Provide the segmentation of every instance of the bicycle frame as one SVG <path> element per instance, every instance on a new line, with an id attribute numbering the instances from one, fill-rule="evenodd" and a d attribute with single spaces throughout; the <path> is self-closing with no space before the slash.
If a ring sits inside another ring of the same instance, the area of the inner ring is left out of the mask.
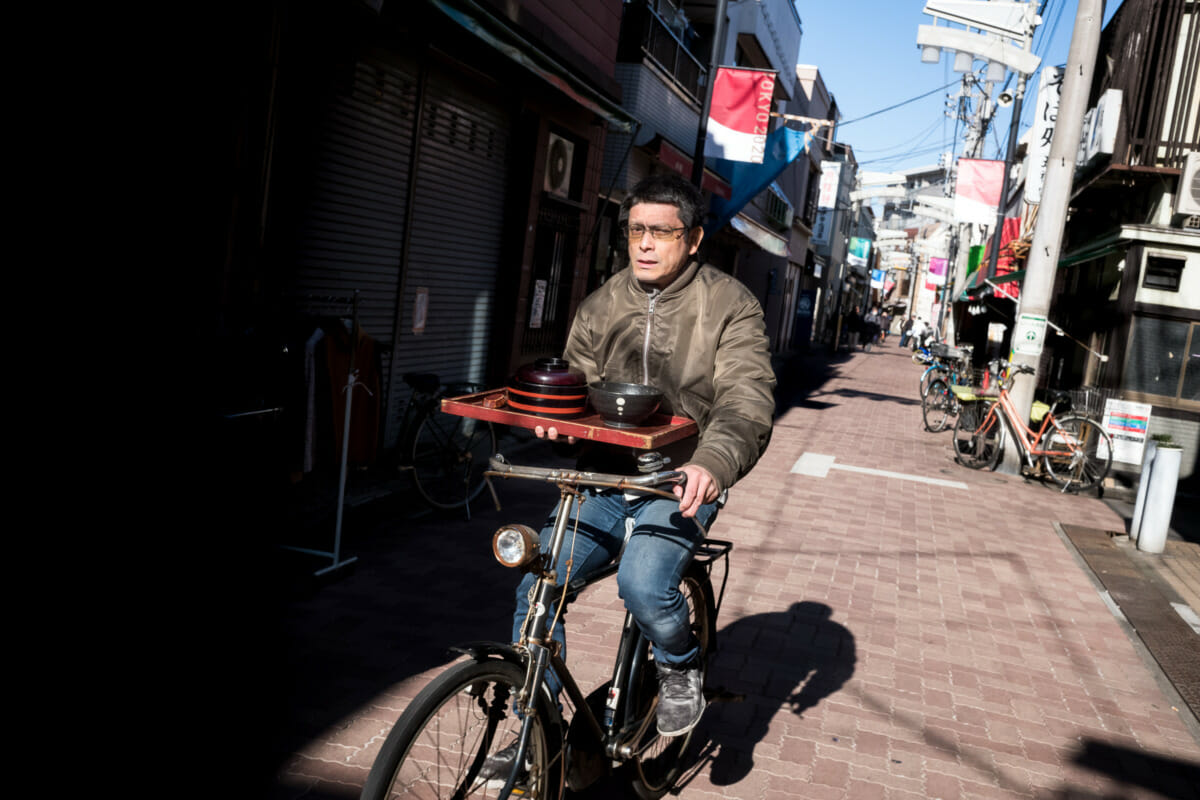
<path id="1" fill-rule="evenodd" d="M 531 607 L 517 644 L 475 643 L 452 648 L 476 658 L 494 653 L 525 667 L 526 679 L 514 702 L 519 713 L 524 715 L 514 764 L 522 763 L 527 749 L 531 715 L 536 714 L 536 698 L 546 690 L 546 668 L 552 668 L 573 708 L 569 736 L 588 738 L 595 747 L 582 748 L 585 752 L 601 750 L 611 760 L 627 760 L 634 755 L 632 747 L 644 731 L 649 715 L 640 728 L 631 730 L 621 702 L 636 660 L 644 657 L 646 641 L 631 614 L 626 614 L 602 719 L 598 717 L 562 659 L 558 643 L 550 637 L 553 626 L 549 611 L 556 595 L 560 596 L 559 612 L 585 589 L 616 574 L 620 559 L 582 580 L 571 581 L 569 575 L 559 577 L 553 570 L 566 540 L 572 502 L 580 502 L 580 487 L 607 488 L 639 492 L 676 500 L 674 494 L 655 487 L 680 481 L 682 472 L 657 472 L 638 477 L 619 476 L 578 471 L 514 466 L 499 456 L 491 458 L 486 478 L 522 478 L 547 482 L 559 487 L 560 501 L 544 563 L 552 568 L 543 568 L 531 592 Z M 733 542 L 708 539 L 706 530 L 697 522 L 703 540 L 692 561 L 701 564 L 710 575 L 713 561 L 727 558 Z M 498 797 L 502 800 L 510 796 L 517 774 L 514 769 Z M 725 579 L 714 607 L 714 619 L 724 592 Z M 578 719 L 585 725 L 582 731 L 574 725 Z M 725 580 L 729 575 L 726 561 Z M 563 758 L 562 748 L 556 757 Z"/>
<path id="2" fill-rule="evenodd" d="M 1011 378 L 1002 387 L 999 395 L 991 404 L 979 428 L 983 430 L 996 415 L 997 406 L 1003 411 L 999 416 L 1007 425 L 1006 430 L 1018 444 L 1027 465 L 1032 469 L 1036 469 L 1036 458 L 1046 456 L 1072 456 L 1079 448 L 1069 436 L 1064 438 L 1065 450 L 1039 448 L 1038 443 L 1044 440 L 1047 431 L 1051 428 L 1058 431 L 1062 431 L 1054 415 L 1056 403 L 1051 405 L 1043 418 L 1040 426 L 1036 432 L 1022 421 L 1009 395 Z"/>

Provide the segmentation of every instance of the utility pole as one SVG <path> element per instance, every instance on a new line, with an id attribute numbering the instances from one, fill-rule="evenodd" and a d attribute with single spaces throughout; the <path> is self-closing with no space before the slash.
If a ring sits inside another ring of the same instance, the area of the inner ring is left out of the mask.
<path id="1" fill-rule="evenodd" d="M 698 125 L 696 144 L 694 154 L 691 181 L 698 189 L 702 187 L 704 164 L 704 154 L 707 135 L 707 124 L 711 111 L 712 96 L 716 73 L 723 56 L 726 21 L 727 0 L 718 0 L 715 11 L 714 28 L 708 73 L 706 82 L 705 95 Z"/>
<path id="2" fill-rule="evenodd" d="M 1037 368 L 1040 358 L 1074 176 L 1076 159 L 1097 56 L 1105 6 L 1104 0 L 1079 0 L 1074 28 L 1061 90 L 1061 97 L 1047 166 L 1040 207 L 1028 258 L 1012 341 L 1012 363 Z M 1017 376 L 1010 396 L 1020 418 L 1028 420 L 1039 375 Z M 1012 474 L 1020 474 L 1020 461 L 1015 448 L 1007 447 L 1000 470 Z M 1028 339 L 1017 340 L 1025 332 L 1030 333 Z"/>

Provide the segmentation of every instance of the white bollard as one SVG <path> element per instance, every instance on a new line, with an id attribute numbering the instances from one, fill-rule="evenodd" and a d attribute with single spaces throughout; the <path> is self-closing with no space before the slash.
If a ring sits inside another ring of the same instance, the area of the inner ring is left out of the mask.
<path id="1" fill-rule="evenodd" d="M 1152 438 L 1145 444 L 1136 502 L 1131 521 L 1130 541 L 1136 543 L 1138 537 L 1145 505 L 1145 499 L 1149 487 L 1158 440 Z"/>
<path id="2" fill-rule="evenodd" d="M 1156 451 L 1137 541 L 1137 549 L 1150 553 L 1163 553 L 1170 525 L 1177 486 L 1183 448 L 1170 444 L 1159 444 Z"/>

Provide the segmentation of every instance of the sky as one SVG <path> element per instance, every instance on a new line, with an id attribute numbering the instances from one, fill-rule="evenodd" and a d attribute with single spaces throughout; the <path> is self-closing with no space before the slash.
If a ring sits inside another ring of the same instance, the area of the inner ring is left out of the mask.
<path id="1" fill-rule="evenodd" d="M 937 164 L 940 152 L 963 153 L 964 125 L 946 114 L 947 94 L 957 92 L 961 75 L 952 71 L 952 58 L 944 53 L 939 64 L 922 64 L 916 41 L 918 26 L 935 20 L 922 12 L 926 0 L 794 0 L 803 28 L 798 63 L 816 65 L 842 113 L 836 140 L 852 145 L 861 171 L 892 172 Z M 1041 65 L 1062 65 L 1067 59 L 1078 0 L 1033 0 L 1041 8 L 1043 21 L 1033 35 L 1033 53 L 1041 57 Z M 983 158 L 1004 159 L 1012 106 L 998 110 L 987 134 Z M 1021 118 L 1020 136 L 1031 127 L 1040 72 L 1029 78 Z M 1108 0 L 1104 5 L 1105 25 L 1123 0 Z M 926 97 L 856 122 L 854 121 L 929 92 Z M 1016 89 L 1016 76 L 1008 72 L 1008 88 Z"/>

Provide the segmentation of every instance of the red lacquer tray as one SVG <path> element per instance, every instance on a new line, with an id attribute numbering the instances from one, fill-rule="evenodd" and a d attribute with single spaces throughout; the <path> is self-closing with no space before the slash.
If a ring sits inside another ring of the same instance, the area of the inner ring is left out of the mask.
<path id="1" fill-rule="evenodd" d="M 634 428 L 616 428 L 606 425 L 602 418 L 594 412 L 582 417 L 568 420 L 557 419 L 516 411 L 506 405 L 506 389 L 495 389 L 479 393 L 441 400 L 442 410 L 446 413 L 531 429 L 537 426 L 555 427 L 559 434 L 590 440 L 642 449 L 653 449 L 696 434 L 699 429 L 695 421 L 681 417 L 658 414 L 651 416 L 644 425 Z"/>

